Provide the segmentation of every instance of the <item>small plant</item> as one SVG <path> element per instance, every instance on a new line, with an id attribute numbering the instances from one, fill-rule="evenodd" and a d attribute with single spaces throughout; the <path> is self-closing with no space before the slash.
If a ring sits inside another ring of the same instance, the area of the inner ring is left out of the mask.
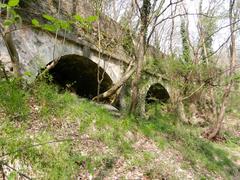
<path id="1" fill-rule="evenodd" d="M 18 15 L 14 9 L 16 7 L 19 5 L 20 0 L 9 0 L 8 3 L 4 3 L 0 2 L 0 8 L 1 8 L 7 11 L 8 17 L 4 20 L 3 25 L 7 28 L 12 25 L 20 21 L 21 21 L 21 17 Z"/>
<path id="2" fill-rule="evenodd" d="M 92 24 L 98 19 L 97 16 L 90 16 L 86 18 L 83 18 L 83 17 L 79 15 L 75 15 L 71 18 L 69 20 L 65 20 L 57 18 L 53 16 L 46 14 L 45 13 L 42 17 L 48 22 L 44 24 L 42 24 L 36 19 L 32 19 L 32 25 L 38 28 L 52 32 L 57 32 L 62 30 L 66 32 L 70 32 L 73 29 L 74 25 L 77 25 L 78 27 L 86 29 L 88 31 L 90 31 L 92 27 Z"/>
<path id="3" fill-rule="evenodd" d="M 36 27 L 43 28 L 41 29 L 46 30 L 52 32 L 56 32 L 60 30 L 71 31 L 72 27 L 71 26 L 71 22 L 69 21 L 59 19 L 47 14 L 45 14 L 44 13 L 43 18 L 49 22 L 50 23 L 44 24 L 40 24 L 40 22 L 36 19 L 32 19 L 32 24 Z"/>

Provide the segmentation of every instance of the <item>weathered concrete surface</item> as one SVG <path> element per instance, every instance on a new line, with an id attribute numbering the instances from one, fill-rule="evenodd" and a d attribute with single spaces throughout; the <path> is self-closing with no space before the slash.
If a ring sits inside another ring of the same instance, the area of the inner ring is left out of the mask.
<path id="1" fill-rule="evenodd" d="M 64 0 L 60 1 L 60 5 L 58 0 L 49 0 L 45 1 L 39 0 L 33 1 L 23 1 L 21 7 L 18 11 L 21 15 L 25 24 L 31 25 L 32 18 L 38 19 L 42 23 L 48 23 L 42 16 L 44 14 L 48 14 L 60 19 L 66 20 L 70 20 L 73 15 L 79 15 L 83 17 L 93 16 L 97 14 L 94 9 L 94 3 L 92 3 L 92 0 Z M 101 15 L 99 19 L 102 38 L 101 37 L 102 44 L 107 44 L 108 48 L 104 50 L 104 54 L 111 55 L 111 57 L 122 61 L 129 62 L 129 58 L 125 52 L 124 48 L 122 46 L 122 42 L 125 35 L 125 32 L 121 26 L 116 22 L 104 15 Z M 90 34 L 85 32 L 81 27 L 75 26 L 72 32 L 68 33 L 59 32 L 59 36 L 65 36 L 69 40 L 73 41 L 77 41 L 81 44 L 84 44 L 90 48 L 98 51 L 98 42 L 97 21 L 93 25 L 93 30 Z"/>
<path id="2" fill-rule="evenodd" d="M 20 62 L 22 69 L 22 73 L 26 72 L 32 76 L 28 78 L 31 82 L 37 76 L 41 69 L 41 68 L 45 68 L 47 64 L 66 55 L 76 55 L 85 57 L 97 64 L 99 63 L 100 67 L 102 67 L 110 77 L 114 83 L 121 78 L 122 70 L 121 62 L 116 60 L 117 59 L 112 59 L 107 56 L 103 56 L 101 55 L 100 59 L 98 52 L 92 50 L 87 46 L 72 42 L 66 41 L 62 39 L 56 39 L 53 35 L 43 31 L 39 31 L 35 29 L 23 28 L 20 30 L 14 31 L 13 34 L 14 41 L 19 55 Z"/>
<path id="3" fill-rule="evenodd" d="M 97 64 L 99 64 L 102 69 L 104 69 L 114 83 L 120 79 L 125 65 L 129 63 L 130 59 L 126 54 L 120 42 L 124 32 L 117 23 L 103 15 L 100 18 L 100 23 L 102 34 L 102 44 L 109 44 L 107 49 L 101 49 L 101 54 L 99 54 L 98 41 L 98 36 L 96 30 L 96 22 L 93 26 L 93 33 L 87 33 L 79 27 L 74 27 L 73 31 L 67 33 L 59 31 L 56 39 L 55 34 L 31 27 L 31 22 L 34 17 L 42 23 L 49 23 L 41 15 L 46 14 L 51 15 L 60 19 L 69 20 L 74 15 L 78 14 L 84 17 L 95 15 L 95 12 L 90 0 L 61 0 L 63 1 L 54 0 L 40 1 L 42 0 L 30 1 L 26 1 L 22 0 L 20 4 L 20 8 L 16 9 L 21 16 L 23 21 L 22 25 L 11 32 L 18 52 L 20 63 L 22 73 L 26 75 L 27 78 L 31 83 L 39 73 L 41 69 L 54 60 L 60 59 L 62 56 L 69 55 L 76 55 L 85 57 Z M 0 45 L 1 49 L 0 56 L 5 66 L 10 70 L 10 57 L 2 39 L 0 39 Z"/>
<path id="4" fill-rule="evenodd" d="M 11 62 L 10 56 L 7 49 L 1 36 L 0 37 L 0 60 L 8 73 L 9 71 L 10 73 L 12 65 Z"/>

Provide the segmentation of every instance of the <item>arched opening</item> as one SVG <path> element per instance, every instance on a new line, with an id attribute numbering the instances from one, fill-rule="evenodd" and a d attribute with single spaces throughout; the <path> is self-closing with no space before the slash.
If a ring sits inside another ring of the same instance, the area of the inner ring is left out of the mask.
<path id="1" fill-rule="evenodd" d="M 60 58 L 58 62 L 53 68 L 49 70 L 49 74 L 53 77 L 53 82 L 61 86 L 61 88 L 71 91 L 82 97 L 86 98 L 91 99 L 97 95 L 98 83 L 97 79 L 98 69 L 98 65 L 89 59 L 81 56 L 73 55 L 68 55 Z M 101 93 L 109 89 L 113 83 L 111 79 L 108 75 L 101 67 L 100 70 L 100 78 L 104 79 L 101 81 L 100 92 Z"/>
<path id="2" fill-rule="evenodd" d="M 155 83 L 157 84 L 153 84 L 149 89 L 146 96 L 146 102 L 147 104 L 156 103 L 166 103 L 170 98 L 168 91 L 159 83 Z"/>

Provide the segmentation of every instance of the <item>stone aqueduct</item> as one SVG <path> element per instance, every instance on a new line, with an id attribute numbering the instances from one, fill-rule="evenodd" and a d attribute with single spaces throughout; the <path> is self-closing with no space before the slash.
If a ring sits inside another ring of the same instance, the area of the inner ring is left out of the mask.
<path id="1" fill-rule="evenodd" d="M 77 35 L 71 34 L 72 33 L 63 36 L 60 32 L 57 39 L 54 34 L 29 26 L 28 18 L 20 28 L 11 32 L 19 58 L 22 73 L 24 74 L 29 83 L 33 82 L 42 69 L 43 69 L 53 61 L 59 61 L 56 65 L 50 72 L 57 83 L 64 86 L 69 83 L 75 88 L 76 93 L 83 96 L 90 97 L 96 96 L 97 70 L 99 64 L 101 74 L 104 72 L 103 80 L 101 88 L 101 92 L 105 91 L 121 79 L 125 69 L 130 61 L 129 57 L 126 54 L 121 47 L 117 47 L 113 52 L 106 52 L 99 54 L 98 49 L 94 43 L 90 43 L 81 38 Z M 147 97 L 152 93 L 159 94 L 155 97 L 163 100 L 167 97 L 171 97 L 171 90 L 166 83 L 161 78 L 153 76 L 148 76 L 144 84 L 141 89 L 141 97 Z M 1 36 L 0 38 L 0 58 L 5 67 L 9 71 L 11 71 L 11 62 L 9 53 Z M 112 31 L 120 26 L 110 20 L 106 20 L 110 23 L 106 25 Z M 69 1 L 62 1 L 66 3 L 63 7 L 63 12 L 67 12 L 71 10 Z M 157 93 L 152 86 L 154 85 L 158 85 L 165 88 Z M 54 11 L 54 4 L 49 4 L 51 11 Z M 37 5 L 30 5 L 23 8 L 29 9 Z M 38 6 L 44 5 L 41 2 Z M 27 17 L 26 16 L 23 12 L 22 16 Z M 83 10 L 85 5 L 84 6 L 80 6 Z"/>

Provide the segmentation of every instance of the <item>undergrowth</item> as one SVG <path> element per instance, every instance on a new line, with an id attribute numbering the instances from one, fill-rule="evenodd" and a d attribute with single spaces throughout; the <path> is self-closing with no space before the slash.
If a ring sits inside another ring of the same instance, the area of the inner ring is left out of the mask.
<path id="1" fill-rule="evenodd" d="M 216 147 L 214 143 L 208 141 L 200 137 L 200 131 L 195 127 L 184 125 L 178 121 L 176 115 L 172 114 L 161 112 L 161 106 L 154 106 L 154 110 L 149 119 L 143 119 L 136 117 L 124 116 L 120 118 L 116 118 L 99 105 L 84 99 L 79 99 L 76 95 L 66 92 L 59 94 L 57 87 L 41 82 L 37 82 L 28 89 L 22 90 L 15 81 L 9 82 L 1 81 L 0 87 L 0 165 L 5 166 L 13 166 L 20 162 L 21 168 L 17 171 L 27 175 L 31 171 L 34 177 L 30 178 L 45 179 L 72 179 L 86 175 L 94 175 L 101 178 L 107 177 L 116 164 L 118 159 L 122 158 L 129 161 L 130 169 L 136 166 L 147 170 L 146 175 L 153 178 L 161 174 L 161 168 L 157 167 L 150 169 L 147 168 L 156 157 L 150 152 L 143 151 L 134 148 L 135 135 L 138 134 L 147 138 L 154 142 L 160 150 L 175 149 L 180 152 L 184 159 L 183 166 L 187 166 L 191 167 L 197 171 L 201 167 L 205 168 L 210 172 L 217 174 L 218 173 L 229 179 L 235 175 L 239 170 L 233 162 L 228 158 L 228 154 L 223 150 Z M 7 176 L 23 176 L 13 171 Z M 203 177 L 205 173 L 197 173 Z"/>

